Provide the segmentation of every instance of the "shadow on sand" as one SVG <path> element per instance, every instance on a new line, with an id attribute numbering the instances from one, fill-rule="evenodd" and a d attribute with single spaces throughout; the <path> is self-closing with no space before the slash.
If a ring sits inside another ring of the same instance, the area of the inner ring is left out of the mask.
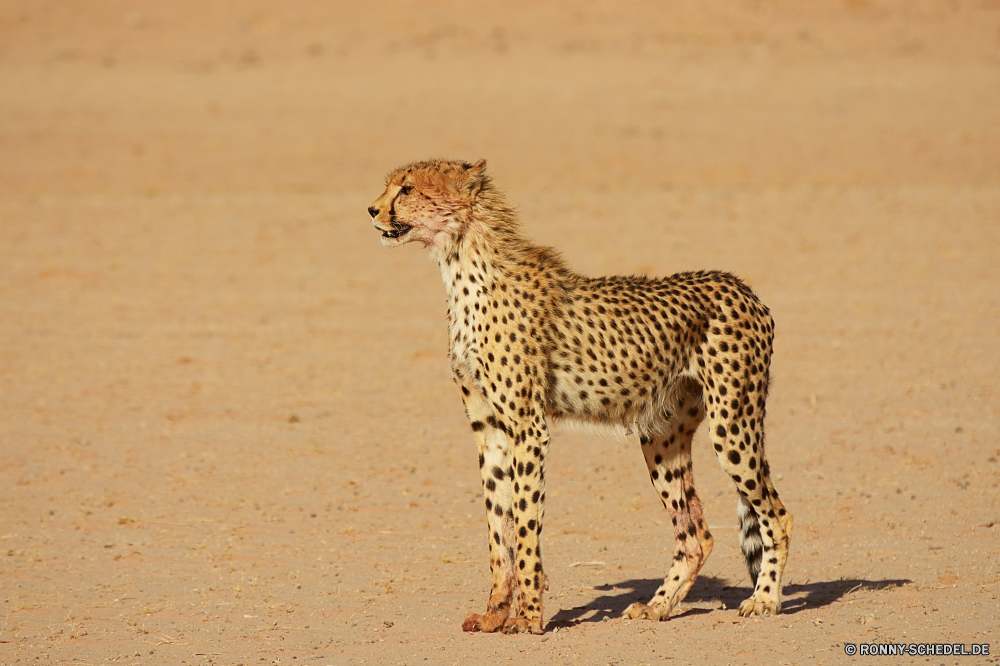
<path id="1" fill-rule="evenodd" d="M 558 611 L 545 625 L 550 628 L 572 626 L 585 622 L 598 622 L 608 618 L 618 618 L 631 603 L 640 601 L 645 603 L 653 596 L 663 579 L 651 579 L 632 579 L 594 587 L 605 594 L 583 605 Z M 808 609 L 820 608 L 828 605 L 857 589 L 877 590 L 901 586 L 912 582 L 906 579 L 895 579 L 874 581 L 857 579 L 840 579 L 834 581 L 784 585 L 781 614 L 790 615 Z M 752 591 L 750 587 L 727 585 L 724 579 L 713 577 L 699 577 L 683 603 L 720 602 L 733 613 L 743 600 L 749 597 Z M 690 607 L 671 617 L 691 616 L 712 613 L 712 609 Z"/>

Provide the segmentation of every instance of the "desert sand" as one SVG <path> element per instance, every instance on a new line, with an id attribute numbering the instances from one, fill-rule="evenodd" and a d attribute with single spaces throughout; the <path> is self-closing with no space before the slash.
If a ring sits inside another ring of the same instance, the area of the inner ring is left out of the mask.
<path id="1" fill-rule="evenodd" d="M 0 9 L 0 664 L 660 664 L 998 663 L 1000 652 L 1000 1 L 912 1 L 600 3 L 318 2 L 52 2 L 8 0 Z M 736 496 L 701 431 L 695 438 L 695 478 L 717 546 L 680 612 L 662 624 L 620 619 L 622 609 L 653 594 L 675 547 L 668 518 L 650 486 L 637 441 L 556 427 L 547 468 L 545 636 L 464 634 L 460 621 L 485 606 L 490 578 L 476 448 L 447 366 L 444 294 L 437 269 L 419 246 L 383 249 L 365 211 L 391 168 L 427 157 L 484 159 L 534 239 L 560 248 L 569 264 L 586 275 L 726 269 L 749 281 L 778 322 L 767 427 L 771 474 L 795 521 L 781 616 L 743 620 L 735 610 L 751 589 L 736 541 Z M 847 657 L 846 644 L 989 643 L 991 657 Z"/>

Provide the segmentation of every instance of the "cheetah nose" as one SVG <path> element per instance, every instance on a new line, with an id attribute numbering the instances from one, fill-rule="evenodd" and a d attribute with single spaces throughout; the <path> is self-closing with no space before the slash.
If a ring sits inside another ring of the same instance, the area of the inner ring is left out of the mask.
<path id="1" fill-rule="evenodd" d="M 369 206 L 367 210 L 372 218 L 376 218 L 379 213 L 379 210 L 373 206 Z"/>

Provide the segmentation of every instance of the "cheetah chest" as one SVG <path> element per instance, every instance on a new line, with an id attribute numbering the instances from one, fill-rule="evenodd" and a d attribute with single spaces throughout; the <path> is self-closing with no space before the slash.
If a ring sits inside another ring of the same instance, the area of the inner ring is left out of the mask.
<path id="1" fill-rule="evenodd" d="M 458 265 L 445 275 L 448 288 L 449 310 L 449 334 L 450 354 L 453 360 L 464 366 L 472 373 L 478 366 L 477 359 L 480 347 L 479 339 L 483 334 L 483 321 L 486 317 L 488 300 L 484 284 L 485 277 L 473 267 Z"/>

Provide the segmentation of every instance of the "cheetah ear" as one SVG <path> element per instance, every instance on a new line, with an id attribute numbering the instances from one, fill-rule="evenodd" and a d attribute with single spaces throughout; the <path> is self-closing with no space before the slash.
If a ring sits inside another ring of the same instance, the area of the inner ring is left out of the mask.
<path id="1" fill-rule="evenodd" d="M 469 195 L 474 198 L 486 184 L 488 180 L 485 170 L 486 168 L 486 160 L 481 158 L 476 164 L 463 163 L 464 177 L 463 190 Z"/>

